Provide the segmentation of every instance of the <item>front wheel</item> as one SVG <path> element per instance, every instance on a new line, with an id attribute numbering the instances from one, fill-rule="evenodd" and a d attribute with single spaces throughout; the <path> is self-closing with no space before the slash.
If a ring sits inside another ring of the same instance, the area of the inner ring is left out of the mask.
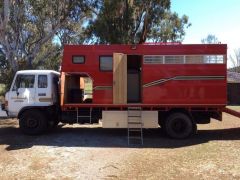
<path id="1" fill-rule="evenodd" d="M 27 110 L 20 116 L 19 120 L 19 124 L 20 128 L 24 134 L 33 135 L 41 134 L 42 133 L 46 130 L 47 126 L 47 123 L 45 115 L 41 111 L 37 110 Z"/>
<path id="2" fill-rule="evenodd" d="M 171 137 L 172 138 L 179 139 L 183 139 L 188 137 L 196 132 L 196 122 L 195 124 L 194 120 L 190 119 L 190 117 L 183 113 L 174 113 L 170 115 L 169 115 L 166 120 L 164 124 L 167 135 Z"/>

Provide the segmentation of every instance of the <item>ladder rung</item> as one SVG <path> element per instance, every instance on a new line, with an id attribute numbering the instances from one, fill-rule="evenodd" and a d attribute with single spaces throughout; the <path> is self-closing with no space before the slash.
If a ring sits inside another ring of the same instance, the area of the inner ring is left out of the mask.
<path id="1" fill-rule="evenodd" d="M 137 120 L 134 121 L 133 119 L 132 121 L 128 121 L 129 124 L 133 123 L 134 124 L 142 124 L 142 122 L 140 121 L 135 121 Z"/>
<path id="2" fill-rule="evenodd" d="M 133 118 L 131 117 L 136 118 L 138 117 L 139 118 L 142 116 L 140 115 L 131 115 L 127 117 Z"/>
<path id="3" fill-rule="evenodd" d="M 130 127 L 129 132 L 141 132 L 141 129 L 131 129 Z"/>
<path id="4" fill-rule="evenodd" d="M 129 139 L 141 139 L 141 137 L 137 136 L 129 136 Z"/>
<path id="5" fill-rule="evenodd" d="M 135 119 L 127 121 L 130 123 L 132 123 L 130 122 L 142 124 L 142 122 L 140 121 L 138 121 Z"/>
<path id="6" fill-rule="evenodd" d="M 134 121 L 141 122 L 141 118 L 128 118 L 128 121 Z"/>
<path id="7" fill-rule="evenodd" d="M 128 124 L 143 124 L 140 122 L 128 122 Z"/>
<path id="8" fill-rule="evenodd" d="M 132 141 L 136 140 L 140 142 L 138 143 L 133 143 L 136 144 L 143 144 L 143 136 L 142 125 L 143 127 L 142 118 L 142 108 L 140 107 L 128 107 L 128 144 L 133 144 Z"/>

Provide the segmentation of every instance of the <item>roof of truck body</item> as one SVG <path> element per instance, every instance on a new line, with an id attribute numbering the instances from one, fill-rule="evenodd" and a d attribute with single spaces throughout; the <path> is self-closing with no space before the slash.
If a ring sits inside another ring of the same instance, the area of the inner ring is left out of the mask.
<path id="1" fill-rule="evenodd" d="M 106 52 L 110 53 L 116 52 L 130 54 L 143 54 L 141 55 L 151 54 L 162 55 L 160 54 L 167 55 L 179 55 L 184 54 L 182 55 L 189 54 L 187 55 L 194 54 L 226 54 L 227 46 L 226 44 L 178 44 L 170 43 L 165 45 L 163 44 L 142 44 L 128 45 L 120 44 L 102 45 L 104 44 L 98 45 L 64 45 L 64 53 L 70 53 L 74 54 L 79 53 L 87 54 L 89 53 L 96 52 L 97 54 L 106 53 Z"/>
<path id="2" fill-rule="evenodd" d="M 164 45 L 147 44 L 127 45 L 65 45 L 63 55 L 61 67 L 61 72 L 72 72 L 70 73 L 77 72 L 75 73 L 82 72 L 89 72 L 100 71 L 98 67 L 99 67 L 100 57 L 103 56 L 113 56 L 114 53 L 118 53 L 125 54 L 130 56 L 132 55 L 143 56 L 150 56 L 154 55 L 161 56 L 189 56 L 193 55 L 195 56 L 208 55 L 212 55 L 216 56 L 217 55 L 226 56 L 227 52 L 227 44 L 170 44 L 172 43 Z M 83 57 L 84 61 L 83 63 L 74 63 L 72 59 L 76 56 Z M 144 62 L 142 66 L 147 66 Z M 226 57 L 224 57 L 225 61 L 226 64 Z"/>

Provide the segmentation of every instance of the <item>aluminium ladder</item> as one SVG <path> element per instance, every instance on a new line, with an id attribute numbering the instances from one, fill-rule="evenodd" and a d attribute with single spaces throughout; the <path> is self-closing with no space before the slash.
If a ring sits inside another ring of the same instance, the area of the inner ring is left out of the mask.
<path id="1" fill-rule="evenodd" d="M 141 107 L 128 107 L 127 117 L 128 119 L 127 123 L 128 127 L 128 145 L 134 144 L 135 145 L 139 144 L 143 145 L 143 130 L 142 115 L 142 111 Z"/>
<path id="2" fill-rule="evenodd" d="M 77 123 L 81 123 L 82 119 L 80 118 L 89 118 L 89 122 L 91 125 L 92 115 L 92 108 L 89 109 L 89 113 L 88 110 L 85 110 L 81 113 L 83 113 L 83 115 L 79 115 L 79 108 L 76 109 L 77 115 Z"/>

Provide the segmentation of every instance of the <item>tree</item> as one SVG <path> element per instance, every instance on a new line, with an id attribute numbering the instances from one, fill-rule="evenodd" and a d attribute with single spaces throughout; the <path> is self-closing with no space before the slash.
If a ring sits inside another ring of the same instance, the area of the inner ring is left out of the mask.
<path id="1" fill-rule="evenodd" d="M 207 37 L 201 40 L 202 44 L 216 44 L 220 43 L 220 42 L 216 36 L 212 34 L 209 34 Z"/>
<path id="2" fill-rule="evenodd" d="M 62 46 L 58 44 L 55 44 L 50 42 L 48 43 L 47 43 L 42 47 L 40 51 L 37 55 L 33 63 L 34 70 L 35 69 L 50 69 L 54 70 L 59 71 L 60 65 L 61 56 Z M 45 52 L 50 52 L 49 51 L 53 53 L 47 53 Z"/>
<path id="3" fill-rule="evenodd" d="M 53 43 L 53 39 L 57 37 L 64 39 L 61 43 L 69 42 L 77 39 L 77 36 L 72 37 L 73 35 L 69 32 L 76 32 L 75 28 L 81 28 L 81 22 L 86 18 L 91 15 L 90 11 L 90 7 L 94 6 L 95 0 L 86 0 L 82 1 L 72 0 L 61 0 L 63 1 L 55 0 L 50 1 L 48 0 L 5 0 L 0 2 L 0 48 L 3 55 L 4 53 L 4 60 L 0 58 L 1 64 L 7 64 L 6 68 L 1 65 L 0 70 L 1 76 L 0 83 L 6 83 L 8 87 L 14 74 L 17 70 L 24 69 L 32 69 L 49 67 L 57 69 L 57 64 L 59 61 L 61 52 L 63 47 Z M 54 60 L 54 62 L 47 62 L 50 60 Z"/>
<path id="4" fill-rule="evenodd" d="M 210 33 L 207 37 L 201 40 L 202 44 L 219 44 L 219 40 L 218 39 L 215 35 L 211 34 Z M 214 63 L 218 63 L 218 59 L 217 55 L 213 56 L 210 56 L 206 61 Z"/>
<path id="5" fill-rule="evenodd" d="M 99 0 L 60 0 L 4 0 L 0 2 L 0 49 L 5 58 L 0 58 L 0 75 L 1 73 L 0 83 L 9 78 L 11 79 L 17 70 L 26 69 L 36 69 L 51 68 L 58 69 L 60 58 L 64 44 L 95 43 L 124 43 L 128 44 L 133 43 L 144 43 L 146 40 L 156 42 L 182 41 L 185 34 L 185 28 L 189 27 L 188 17 L 184 15 L 181 19 L 177 14 L 170 11 L 170 0 L 149 0 L 151 1 L 135 0 Z"/>
<path id="6" fill-rule="evenodd" d="M 5 85 L 5 87 L 3 90 L 2 88 L 0 93 L 4 93 L 2 94 L 0 94 L 0 96 L 4 94 L 6 89 L 9 89 L 10 87 L 13 76 L 13 73 L 10 67 L 10 65 L 8 61 L 6 59 L 5 55 L 0 48 L 0 85 L 3 84 Z"/>
<path id="7" fill-rule="evenodd" d="M 240 47 L 239 49 L 235 49 L 233 54 L 229 56 L 229 58 L 232 63 L 233 67 L 229 69 L 231 71 L 240 73 Z"/>
<path id="8" fill-rule="evenodd" d="M 89 21 L 89 25 L 86 29 L 86 35 L 88 38 L 88 43 L 102 43 L 106 44 L 111 43 L 123 43 L 127 44 L 134 43 L 143 43 L 147 40 L 158 42 L 165 42 L 182 41 L 185 34 L 185 29 L 191 25 L 188 21 L 188 17 L 185 15 L 180 18 L 177 14 L 170 11 L 170 0 L 153 0 L 147 1 L 139 0 L 141 1 L 127 0 L 114 0 L 110 1 L 106 0 L 99 1 L 99 10 L 95 12 L 95 19 Z"/>
<path id="9" fill-rule="evenodd" d="M 64 35 L 64 32 L 67 28 L 69 31 L 74 28 L 73 23 L 79 21 L 88 15 L 89 8 L 92 2 L 91 1 L 63 0 L 62 1 L 56 0 L 49 1 L 47 0 L 5 0 L 0 6 L 1 7 L 0 14 L 0 44 L 5 55 L 7 60 L 15 73 L 19 68 L 22 61 L 27 66 L 24 68 L 33 69 L 33 62 L 37 55 L 45 44 L 51 42 L 56 35 L 56 34 L 60 34 Z M 45 50 L 46 54 L 53 53 L 57 53 L 50 51 L 46 51 Z"/>

